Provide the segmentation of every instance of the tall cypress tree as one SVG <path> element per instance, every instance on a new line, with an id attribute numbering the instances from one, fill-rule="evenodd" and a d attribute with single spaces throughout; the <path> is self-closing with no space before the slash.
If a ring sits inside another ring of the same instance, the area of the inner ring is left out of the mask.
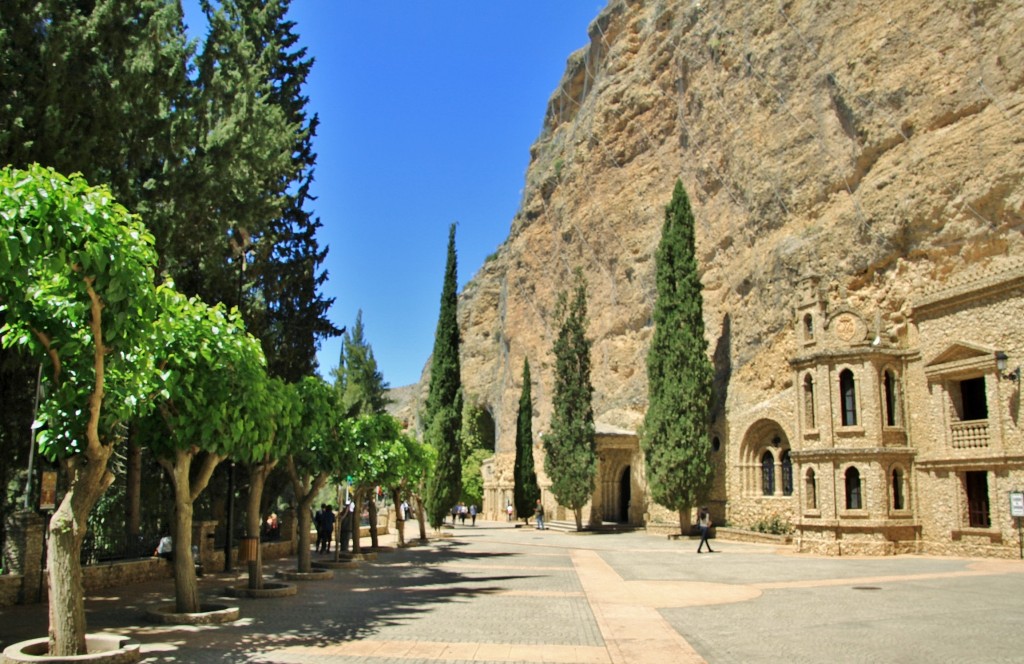
<path id="1" fill-rule="evenodd" d="M 532 421 L 533 411 L 531 377 L 528 359 L 524 358 L 521 395 L 518 409 L 514 468 L 514 487 L 513 491 L 514 503 L 517 515 L 526 518 L 530 515 L 536 500 L 541 496 L 534 467 Z"/>
<path id="2" fill-rule="evenodd" d="M 447 259 L 439 315 L 432 358 L 430 383 L 424 418 L 426 441 L 437 450 L 437 459 L 427 496 L 426 506 L 428 519 L 434 528 L 439 528 L 448 512 L 460 497 L 461 483 L 461 459 L 460 430 L 462 415 L 462 399 L 459 348 L 459 332 L 457 316 L 457 267 L 455 243 L 455 224 L 451 224 L 449 232 Z"/>
<path id="3" fill-rule="evenodd" d="M 560 292 L 556 315 L 561 322 L 559 334 L 553 347 L 556 360 L 552 419 L 549 433 L 543 437 L 545 452 L 545 470 L 552 482 L 551 490 L 559 503 L 573 509 L 577 530 L 582 530 L 582 510 L 594 492 L 596 468 L 596 449 L 592 397 L 593 390 L 590 378 L 590 342 L 586 338 L 586 284 L 581 271 L 576 269 L 574 297 L 569 304 L 567 292 Z"/>
<path id="4" fill-rule="evenodd" d="M 710 457 L 709 422 L 713 369 L 707 353 L 703 315 L 702 291 L 695 250 L 695 224 L 689 201 L 681 182 L 677 180 L 670 204 L 666 207 L 662 235 L 656 256 L 656 278 L 657 296 L 653 313 L 654 331 L 647 359 L 649 403 L 643 427 L 641 443 L 645 455 L 647 476 L 652 499 L 660 505 L 678 512 L 681 532 L 688 530 L 691 508 L 706 497 L 713 480 L 713 468 Z"/>

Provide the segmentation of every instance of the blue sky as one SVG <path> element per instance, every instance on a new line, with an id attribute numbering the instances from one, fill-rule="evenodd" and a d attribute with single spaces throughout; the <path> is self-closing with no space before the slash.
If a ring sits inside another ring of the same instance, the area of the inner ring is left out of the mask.
<path id="1" fill-rule="evenodd" d="M 587 27 L 605 5 L 604 0 L 455 0 L 407 1 L 294 0 L 289 15 L 316 62 L 306 88 L 310 111 L 319 114 L 313 210 L 323 223 L 318 240 L 331 248 L 325 265 L 330 277 L 323 294 L 336 299 L 329 316 L 337 326 L 351 326 L 361 308 L 366 336 L 386 381 L 394 387 L 416 382 L 431 352 L 438 315 L 449 224 L 455 221 L 460 290 L 506 237 L 521 196 L 531 143 L 539 136 L 547 101 L 558 85 L 569 54 L 587 44 Z M 337 365 L 340 339 L 324 341 L 318 357 L 323 375 Z M 193 27 L 202 23 L 197 0 L 185 0 L 186 21 Z"/>

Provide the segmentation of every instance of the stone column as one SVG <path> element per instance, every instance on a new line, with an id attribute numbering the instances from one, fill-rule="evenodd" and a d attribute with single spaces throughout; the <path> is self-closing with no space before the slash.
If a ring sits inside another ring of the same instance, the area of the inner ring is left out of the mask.
<path id="1" fill-rule="evenodd" d="M 214 520 L 208 521 L 193 521 L 192 544 L 198 547 L 199 553 L 198 560 L 206 570 L 212 569 L 213 563 L 212 557 L 214 550 L 214 532 L 218 522 Z"/>
<path id="2" fill-rule="evenodd" d="M 3 553 L 3 565 L 13 574 L 22 575 L 22 584 L 18 599 L 21 604 L 40 602 L 46 585 L 43 579 L 44 559 L 45 518 L 31 510 L 21 510 L 9 515 L 6 524 L 7 537 Z"/>

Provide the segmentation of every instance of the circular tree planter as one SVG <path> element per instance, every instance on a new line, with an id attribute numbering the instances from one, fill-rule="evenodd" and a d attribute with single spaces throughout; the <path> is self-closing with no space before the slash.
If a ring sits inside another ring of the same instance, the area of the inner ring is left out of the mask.
<path id="1" fill-rule="evenodd" d="M 306 572 L 292 571 L 278 571 L 275 575 L 279 578 L 287 580 L 296 580 L 300 581 L 311 580 L 328 580 L 334 578 L 334 572 L 329 569 L 322 569 Z"/>
<path id="2" fill-rule="evenodd" d="M 140 644 L 128 637 L 116 634 L 97 633 L 86 635 L 87 654 L 68 656 L 52 656 L 48 654 L 49 638 L 45 637 L 24 641 L 10 645 L 3 652 L 4 662 L 27 662 L 70 663 L 81 662 L 107 664 L 131 664 L 139 661 L 141 656 Z"/>
<path id="3" fill-rule="evenodd" d="M 317 561 L 312 564 L 313 567 L 326 571 L 338 569 L 354 569 L 358 567 L 358 562 L 351 560 L 341 560 L 337 561 Z"/>
<path id="4" fill-rule="evenodd" d="M 169 603 L 156 606 L 147 610 L 146 615 L 147 619 L 152 622 L 166 624 L 193 625 L 220 624 L 232 622 L 238 619 L 240 615 L 239 607 L 214 604 L 204 604 L 200 606 L 201 611 L 193 613 L 182 613 L 176 612 L 176 603 Z"/>
<path id="5" fill-rule="evenodd" d="M 246 585 L 230 586 L 223 590 L 224 594 L 233 597 L 264 598 L 271 598 L 291 596 L 297 594 L 297 586 L 293 584 L 274 582 L 264 582 L 262 589 L 254 589 L 250 588 Z"/>

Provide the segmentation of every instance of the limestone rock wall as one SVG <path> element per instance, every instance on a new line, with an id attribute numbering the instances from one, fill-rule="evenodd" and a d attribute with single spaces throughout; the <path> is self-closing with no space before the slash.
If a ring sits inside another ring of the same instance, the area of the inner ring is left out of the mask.
<path id="1" fill-rule="evenodd" d="M 459 315 L 463 338 L 462 377 L 468 395 L 487 406 L 496 421 L 498 454 L 513 454 L 522 360 L 528 356 L 534 379 L 535 435 L 545 431 L 550 418 L 554 302 L 577 265 L 588 279 L 596 419 L 633 430 L 642 422 L 647 397 L 645 364 L 655 294 L 653 257 L 673 183 L 681 177 L 695 210 L 709 348 L 714 358 L 721 419 L 775 398 L 790 386 L 791 326 L 797 281 L 809 274 L 820 275 L 832 298 L 878 313 L 884 331 L 895 338 L 903 333 L 912 295 L 975 264 L 998 262 L 1024 253 L 1024 0 L 865 1 L 795 0 L 759 4 L 732 0 L 612 0 L 589 27 L 589 44 L 569 57 L 563 81 L 550 99 L 543 128 L 533 148 L 521 205 L 506 241 L 461 294 Z"/>

